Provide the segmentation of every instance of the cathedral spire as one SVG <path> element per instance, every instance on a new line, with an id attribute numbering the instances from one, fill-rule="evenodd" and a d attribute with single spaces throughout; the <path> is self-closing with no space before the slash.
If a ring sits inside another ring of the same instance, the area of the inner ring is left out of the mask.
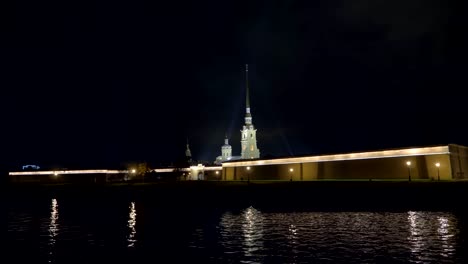
<path id="1" fill-rule="evenodd" d="M 248 75 L 248 64 L 246 64 L 246 70 L 245 68 L 246 78 L 246 105 L 245 124 L 241 131 L 241 149 L 242 147 L 241 156 L 242 159 L 252 159 L 259 158 L 260 152 L 258 148 L 257 149 L 256 130 L 252 122 L 252 117 L 250 109 L 250 94 Z"/>
<path id="2" fill-rule="evenodd" d="M 245 124 L 248 126 L 252 126 L 252 117 L 250 111 L 250 102 L 249 89 L 248 72 L 248 64 L 246 64 L 246 107 Z"/>
<path id="3" fill-rule="evenodd" d="M 190 152 L 188 137 L 187 137 L 186 141 L 187 139 L 186 149 L 185 153 L 187 161 L 190 163 L 192 162 L 191 151 Z"/>
<path id="4" fill-rule="evenodd" d="M 246 108 L 249 109 L 250 109 L 250 105 L 249 90 L 248 73 L 248 64 L 246 64 Z"/>

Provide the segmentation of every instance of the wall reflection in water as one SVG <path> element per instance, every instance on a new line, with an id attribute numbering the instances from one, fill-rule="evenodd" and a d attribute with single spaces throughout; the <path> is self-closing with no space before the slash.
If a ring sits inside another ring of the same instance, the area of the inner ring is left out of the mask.
<path id="1" fill-rule="evenodd" d="M 357 259 L 361 262 L 387 261 L 392 262 L 447 262 L 456 261 L 457 239 L 458 228 L 457 219 L 453 214 L 442 212 L 292 212 L 285 213 L 262 212 L 250 206 L 238 213 L 227 212 L 221 216 L 218 228 L 220 236 L 219 241 L 226 255 L 235 260 L 245 263 L 261 263 L 268 262 L 273 258 L 281 263 L 312 262 L 324 262 L 341 263 Z"/>
<path id="2" fill-rule="evenodd" d="M 109 206 L 107 199 L 102 202 L 91 200 L 84 202 L 80 200 L 54 199 L 48 197 L 37 201 L 18 202 L 8 207 L 6 244 L 10 247 L 10 257 L 21 259 L 25 254 L 35 259 L 47 258 L 49 262 L 72 263 L 88 263 L 94 259 L 98 263 L 116 263 L 125 258 L 132 259 L 131 263 L 147 263 L 148 258 L 154 262 L 167 262 L 166 257 L 181 259 L 180 263 L 330 263 L 338 264 L 345 263 L 467 263 L 467 219 L 462 216 L 448 212 L 408 211 L 398 212 L 327 212 L 278 210 L 249 207 L 240 209 L 204 210 L 194 210 L 187 213 L 180 208 L 160 209 L 139 201 L 138 210 L 145 210 L 145 214 L 138 212 L 138 228 L 136 203 L 125 199 L 112 201 L 116 206 Z M 15 263 L 33 263 L 22 260 Z M 121 250 L 123 245 L 131 250 Z"/>
<path id="3" fill-rule="evenodd" d="M 137 240 L 136 239 L 136 215 L 137 215 L 135 206 L 135 202 L 131 202 L 130 206 L 129 207 L 129 217 L 128 224 L 129 234 L 127 238 L 127 242 L 128 242 L 127 246 L 130 247 L 134 247 Z"/>

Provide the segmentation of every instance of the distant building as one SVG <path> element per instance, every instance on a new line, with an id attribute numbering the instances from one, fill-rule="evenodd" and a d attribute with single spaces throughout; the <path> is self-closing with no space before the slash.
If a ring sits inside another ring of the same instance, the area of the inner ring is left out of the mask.
<path id="1" fill-rule="evenodd" d="M 304 181 L 338 180 L 342 181 L 371 180 L 410 181 L 414 180 L 437 181 L 468 180 L 468 147 L 453 144 L 449 145 L 372 151 L 312 156 L 290 157 L 252 160 L 248 159 L 228 160 L 222 163 L 222 166 L 207 166 L 203 164 L 182 168 L 166 168 L 154 169 L 154 173 L 180 173 L 179 179 L 190 180 L 242 181 L 246 179 L 252 181 L 259 180 Z M 134 171 L 120 170 L 69 170 L 41 171 L 36 171 L 9 172 L 9 182 L 20 183 L 26 182 L 47 183 L 105 183 L 116 177 L 120 177 L 134 173 Z"/>
<path id="2" fill-rule="evenodd" d="M 230 144 L 229 146 L 229 141 L 226 134 L 225 140 L 225 144 L 221 147 L 221 156 L 218 156 L 214 162 L 214 164 L 218 165 L 222 164 L 222 162 L 228 161 L 241 159 L 241 156 L 232 156 L 232 148 Z"/>
<path id="3" fill-rule="evenodd" d="M 16 183 L 43 183 L 47 184 L 54 183 L 75 183 L 80 184 L 87 183 L 89 184 L 104 183 L 108 181 L 112 181 L 111 179 L 117 176 L 121 176 L 122 178 L 129 173 L 127 170 L 109 170 L 105 169 L 89 170 L 53 170 L 47 171 L 43 170 L 29 171 L 9 172 L 9 182 Z"/>
<path id="4" fill-rule="evenodd" d="M 257 130 L 255 128 L 252 121 L 252 116 L 250 106 L 249 84 L 248 81 L 248 65 L 246 65 L 246 108 L 245 123 L 241 131 L 241 156 L 232 156 L 232 147 L 229 145 L 227 136 L 226 134 L 225 140 L 225 144 L 221 148 L 221 156 L 218 156 L 214 162 L 216 164 L 220 164 L 225 161 L 230 161 L 244 159 L 258 159 L 260 156 L 260 151 L 257 146 L 257 142 L 256 135 Z"/>

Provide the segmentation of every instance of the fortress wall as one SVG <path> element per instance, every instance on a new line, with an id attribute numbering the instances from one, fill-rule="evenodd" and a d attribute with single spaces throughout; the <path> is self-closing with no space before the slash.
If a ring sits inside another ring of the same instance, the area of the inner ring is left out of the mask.
<path id="1" fill-rule="evenodd" d="M 437 154 L 435 155 L 426 155 L 403 157 L 398 157 L 334 161 L 302 163 L 265 165 L 250 166 L 251 170 L 247 170 L 247 166 L 230 167 L 226 167 L 222 170 L 227 174 L 222 179 L 231 180 L 246 180 L 249 178 L 252 180 L 282 180 L 305 181 L 327 179 L 396 179 L 407 180 L 410 174 L 412 180 L 423 179 L 432 179 L 437 180 L 437 168 L 434 163 L 440 162 L 439 173 L 441 180 L 449 180 L 452 176 L 452 169 L 450 165 L 451 161 L 448 154 Z M 411 161 L 410 170 L 408 170 L 407 161 Z M 461 164 L 466 167 L 467 162 Z"/>
<path id="2" fill-rule="evenodd" d="M 403 157 L 374 159 L 352 160 L 340 161 L 324 162 L 318 165 L 318 178 L 321 179 L 408 179 L 410 174 L 412 179 L 429 179 L 437 175 L 435 164 L 436 160 L 441 163 L 440 174 L 443 179 L 450 179 L 450 169 L 448 155 L 441 154 L 439 155 L 423 156 Z M 410 170 L 406 164 L 407 161 L 411 161 Z"/>
<path id="3" fill-rule="evenodd" d="M 205 176 L 205 179 L 208 180 L 220 180 L 223 178 L 221 176 L 222 172 L 220 171 L 206 171 L 204 172 Z M 218 172 L 218 174 L 215 173 Z"/>
<path id="4" fill-rule="evenodd" d="M 278 166 L 278 173 L 279 179 L 284 180 L 288 180 L 293 179 L 291 180 L 296 181 L 301 180 L 300 169 L 301 164 L 283 164 L 285 165 Z M 294 171 L 290 171 L 291 168 Z"/>
<path id="5" fill-rule="evenodd" d="M 428 178 L 432 178 L 437 181 L 437 175 L 439 172 L 440 180 L 451 180 L 453 175 L 452 173 L 450 156 L 448 155 L 429 155 L 431 156 L 426 156 L 424 157 L 426 162 L 426 169 L 428 174 Z M 435 164 L 437 163 L 441 164 L 440 165 L 439 170 L 437 168 Z"/>
<path id="6" fill-rule="evenodd" d="M 449 145 L 450 156 L 451 170 L 454 179 L 468 179 L 468 148 L 466 147 L 453 144 Z"/>
<path id="7" fill-rule="evenodd" d="M 234 167 L 227 167 L 223 168 L 223 179 L 226 180 L 234 180 L 235 176 L 234 178 L 234 173 L 236 168 Z"/>
<path id="8" fill-rule="evenodd" d="M 250 166 L 250 170 L 247 170 L 247 167 L 243 166 L 241 167 L 236 167 L 236 172 L 238 181 L 239 180 L 245 180 L 249 179 L 254 180 L 279 180 L 279 172 L 281 165 L 280 166 L 276 165 L 267 165 L 265 166 Z"/>
<path id="9" fill-rule="evenodd" d="M 303 162 L 302 167 L 303 180 L 314 180 L 318 179 L 319 168 L 321 164 L 319 163 L 304 163 Z"/>

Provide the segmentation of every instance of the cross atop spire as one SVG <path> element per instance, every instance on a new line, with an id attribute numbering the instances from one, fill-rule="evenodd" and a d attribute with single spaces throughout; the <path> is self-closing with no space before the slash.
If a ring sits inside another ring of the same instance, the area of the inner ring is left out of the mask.
<path id="1" fill-rule="evenodd" d="M 250 108 L 250 102 L 249 93 L 249 89 L 248 72 L 248 64 L 246 64 L 246 108 Z"/>

